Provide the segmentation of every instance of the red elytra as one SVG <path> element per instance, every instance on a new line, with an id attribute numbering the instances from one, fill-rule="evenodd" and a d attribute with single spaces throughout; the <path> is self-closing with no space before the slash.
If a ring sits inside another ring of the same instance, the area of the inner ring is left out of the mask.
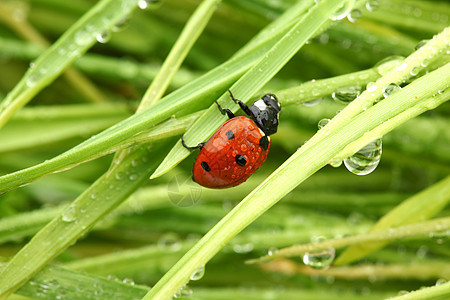
<path id="1" fill-rule="evenodd" d="M 231 119 L 224 123 L 211 137 L 203 146 L 194 164 L 193 173 L 193 177 L 194 181 L 203 186 L 211 188 L 226 188 L 235 186 L 247 180 L 262 164 L 266 160 L 270 145 L 270 138 L 267 144 L 260 145 L 260 140 L 264 135 L 255 123 L 247 117 L 239 116 Z"/>

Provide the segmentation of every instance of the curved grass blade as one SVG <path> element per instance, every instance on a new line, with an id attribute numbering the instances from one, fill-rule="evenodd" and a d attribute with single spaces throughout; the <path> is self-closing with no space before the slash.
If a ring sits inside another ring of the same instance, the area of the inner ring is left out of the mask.
<path id="1" fill-rule="evenodd" d="M 35 95 L 56 78 L 77 58 L 95 44 L 97 35 L 109 31 L 118 23 L 131 13 L 137 6 L 139 0 L 103 0 L 97 4 L 90 10 L 60 38 L 37 59 L 34 64 L 26 73 L 20 81 L 4 100 L 0 106 L 0 129 L 10 119 L 15 112 L 31 100 Z"/>

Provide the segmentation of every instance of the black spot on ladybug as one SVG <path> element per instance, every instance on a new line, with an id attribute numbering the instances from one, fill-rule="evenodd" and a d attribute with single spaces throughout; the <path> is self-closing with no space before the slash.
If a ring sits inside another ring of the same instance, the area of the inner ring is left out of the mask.
<path id="1" fill-rule="evenodd" d="M 235 158 L 236 163 L 240 166 L 245 166 L 246 162 L 247 164 L 247 159 L 242 155 L 237 155 Z"/>
<path id="2" fill-rule="evenodd" d="M 230 130 L 226 132 L 226 135 L 229 140 L 232 139 L 236 138 L 235 137 L 234 133 Z"/>
<path id="3" fill-rule="evenodd" d="M 267 136 L 263 136 L 263 138 L 262 136 L 259 142 L 259 145 L 265 150 L 267 150 L 269 144 L 269 140 L 268 140 Z"/>
<path id="4" fill-rule="evenodd" d="M 211 170 L 208 164 L 206 164 L 208 163 L 204 161 L 200 163 L 202 164 L 201 165 L 204 170 L 208 172 L 211 171 Z"/>

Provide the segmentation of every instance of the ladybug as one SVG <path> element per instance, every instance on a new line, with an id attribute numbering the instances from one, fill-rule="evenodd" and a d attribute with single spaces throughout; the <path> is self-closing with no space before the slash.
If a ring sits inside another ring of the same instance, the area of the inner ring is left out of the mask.
<path id="1" fill-rule="evenodd" d="M 269 93 L 265 95 L 260 99 L 256 101 L 249 107 L 241 101 L 234 98 L 230 90 L 228 90 L 231 99 L 241 107 L 241 109 L 250 117 L 240 116 L 236 116 L 228 109 L 222 109 L 216 100 L 215 102 L 220 112 L 224 115 L 226 114 L 229 118 L 205 143 L 201 143 L 196 146 L 192 147 L 187 146 L 181 136 L 182 145 L 188 150 L 201 149 L 193 168 L 193 180 L 204 187 L 220 189 L 236 186 L 243 182 L 260 167 L 267 157 L 271 143 L 269 136 L 277 132 L 278 122 L 278 117 L 281 107 L 275 95 Z"/>

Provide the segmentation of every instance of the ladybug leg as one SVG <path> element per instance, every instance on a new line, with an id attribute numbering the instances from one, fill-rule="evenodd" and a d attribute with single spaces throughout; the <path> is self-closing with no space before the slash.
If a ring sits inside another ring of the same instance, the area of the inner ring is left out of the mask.
<path id="1" fill-rule="evenodd" d="M 189 150 L 191 151 L 196 149 L 200 149 L 203 148 L 204 144 L 205 143 L 200 143 L 196 146 L 190 147 L 185 144 L 183 137 L 183 135 L 181 135 L 181 142 L 183 146 L 184 147 Z"/>
<path id="2" fill-rule="evenodd" d="M 236 116 L 228 109 L 222 109 L 222 108 L 217 101 L 216 99 L 215 102 L 217 104 L 218 108 L 222 115 L 228 114 L 227 115 L 229 118 L 230 119 L 234 118 Z"/>
<path id="3" fill-rule="evenodd" d="M 253 115 L 249 108 L 248 107 L 245 103 L 237 99 L 236 100 L 232 94 L 231 90 L 228 89 L 229 94 L 231 99 L 236 103 L 239 104 L 240 107 L 247 115 L 251 116 Z"/>

